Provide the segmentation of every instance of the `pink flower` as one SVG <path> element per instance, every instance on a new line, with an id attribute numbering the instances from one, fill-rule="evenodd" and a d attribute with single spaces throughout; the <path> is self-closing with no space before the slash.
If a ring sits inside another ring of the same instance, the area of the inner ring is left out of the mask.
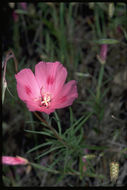
<path id="1" fill-rule="evenodd" d="M 18 156 L 16 157 L 6 156 L 2 156 L 2 164 L 13 165 L 24 165 L 28 164 L 28 160 Z"/>
<path id="2" fill-rule="evenodd" d="M 15 75 L 15 77 L 17 81 L 17 90 L 19 98 L 26 103 L 27 107 L 30 111 L 37 111 L 44 112 L 48 114 L 49 114 L 55 111 L 55 109 L 63 108 L 71 105 L 75 99 L 76 98 L 78 97 L 76 81 L 74 80 L 69 81 L 68 83 L 64 84 L 67 76 L 67 71 L 65 67 L 61 64 L 58 62 L 39 62 L 35 67 L 35 76 L 33 73 L 30 69 L 24 69 Z"/>
<path id="3" fill-rule="evenodd" d="M 83 172 L 84 172 L 88 169 L 87 168 L 84 164 L 83 168 Z"/>
<path id="4" fill-rule="evenodd" d="M 123 30 L 121 26 L 119 24 L 116 29 L 118 30 L 116 31 L 120 34 L 123 34 Z"/>
<path id="5" fill-rule="evenodd" d="M 22 8 L 22 9 L 26 10 L 27 8 L 27 3 L 23 2 L 19 3 Z"/>
<path id="6" fill-rule="evenodd" d="M 18 14 L 14 11 L 13 10 L 12 14 L 14 22 L 17 22 L 19 18 Z"/>
<path id="7" fill-rule="evenodd" d="M 86 158 L 84 157 L 82 157 L 82 161 L 85 163 L 86 162 Z"/>

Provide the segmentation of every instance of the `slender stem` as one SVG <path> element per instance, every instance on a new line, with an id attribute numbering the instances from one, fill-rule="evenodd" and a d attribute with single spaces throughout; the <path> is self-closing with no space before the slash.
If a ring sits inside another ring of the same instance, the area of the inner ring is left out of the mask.
<path id="1" fill-rule="evenodd" d="M 45 123 L 47 127 L 51 130 L 59 141 L 67 147 L 69 146 L 66 142 L 62 140 L 60 136 L 59 136 L 57 132 L 52 126 L 47 123 L 47 121 L 46 121 L 42 118 L 35 112 L 34 111 L 35 116 L 41 121 Z"/>
<path id="2" fill-rule="evenodd" d="M 97 34 L 100 39 L 101 35 L 101 31 L 99 17 L 99 11 L 100 11 L 96 2 L 95 6 L 95 10 L 94 8 L 95 12 L 94 13 L 95 17 L 95 21 Z"/>
<path id="3" fill-rule="evenodd" d="M 96 99 L 97 103 L 99 103 L 100 99 L 100 94 L 101 90 L 100 92 L 102 83 L 104 71 L 104 64 L 101 64 L 101 67 L 99 75 L 98 82 L 97 90 Z"/>
<path id="4" fill-rule="evenodd" d="M 15 56 L 15 55 L 11 49 L 11 53 L 12 53 L 15 65 L 15 70 L 17 74 L 18 71 L 18 62 Z"/>
<path id="5" fill-rule="evenodd" d="M 38 119 L 46 124 L 47 127 L 48 123 L 35 112 L 34 113 L 35 115 Z"/>

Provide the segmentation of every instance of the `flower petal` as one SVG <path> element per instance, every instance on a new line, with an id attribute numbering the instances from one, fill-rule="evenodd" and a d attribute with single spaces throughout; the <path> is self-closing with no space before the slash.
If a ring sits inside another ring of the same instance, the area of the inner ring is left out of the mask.
<path id="1" fill-rule="evenodd" d="M 61 91 L 52 102 L 52 107 L 55 107 L 55 109 L 62 108 L 66 107 L 72 104 L 76 97 L 77 99 L 78 95 L 77 90 L 77 85 L 75 80 L 72 80 L 70 81 L 64 85 Z"/>
<path id="2" fill-rule="evenodd" d="M 24 101 L 29 100 L 33 101 L 33 99 L 38 98 L 40 95 L 40 90 L 35 77 L 33 73 L 30 69 L 24 69 L 22 70 L 18 73 L 15 75 L 15 77 L 17 81 L 17 90 L 19 98 Z"/>
<path id="3" fill-rule="evenodd" d="M 35 111 L 44 112 L 48 114 L 49 114 L 55 111 L 55 109 L 53 108 L 49 108 L 51 107 L 47 108 L 43 106 L 41 108 L 39 101 L 38 104 L 33 101 L 27 101 L 25 102 L 27 106 L 27 107 L 29 110 L 30 111 Z"/>
<path id="4" fill-rule="evenodd" d="M 65 67 L 63 67 L 63 65 L 58 62 L 39 62 L 35 67 L 35 76 L 39 85 L 40 89 L 42 89 L 42 93 L 48 92 L 55 96 L 57 93 L 62 87 L 66 79 L 67 75 L 67 71 Z"/>

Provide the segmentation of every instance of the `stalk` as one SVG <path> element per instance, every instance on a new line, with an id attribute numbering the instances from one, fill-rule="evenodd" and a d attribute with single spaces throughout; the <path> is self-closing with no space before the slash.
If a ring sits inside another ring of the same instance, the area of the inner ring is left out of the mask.
<path id="1" fill-rule="evenodd" d="M 34 111 L 35 116 L 41 121 L 45 123 L 48 128 L 53 132 L 55 136 L 64 146 L 69 147 L 69 145 L 64 141 L 63 141 L 55 129 L 50 125 L 49 125 L 47 121 L 42 118 L 35 112 Z"/>

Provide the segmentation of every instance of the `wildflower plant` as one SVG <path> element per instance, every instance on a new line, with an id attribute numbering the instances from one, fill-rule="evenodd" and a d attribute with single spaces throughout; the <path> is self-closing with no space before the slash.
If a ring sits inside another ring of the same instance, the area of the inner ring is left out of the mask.
<path id="1" fill-rule="evenodd" d="M 37 117 L 47 128 L 39 132 L 27 130 L 25 131 L 37 134 L 42 134 L 57 139 L 52 141 L 47 139 L 47 142 L 37 146 L 27 152 L 30 153 L 45 146 L 51 146 L 49 150 L 49 148 L 42 154 L 38 155 L 36 159 L 38 159 L 52 152 L 53 151 L 57 150 L 57 154 L 59 155 L 58 159 L 55 159 L 56 164 L 64 158 L 65 165 L 61 168 L 65 173 L 72 170 L 73 156 L 78 158 L 80 154 L 82 155 L 80 144 L 82 140 L 83 134 L 82 126 L 87 120 L 91 115 L 91 113 L 84 117 L 82 117 L 74 123 L 70 123 L 73 125 L 62 134 L 62 127 L 60 123 L 60 120 L 56 112 L 54 113 L 55 118 L 50 118 L 49 114 L 53 112 L 57 109 L 63 108 L 69 106 L 73 103 L 74 99 L 78 97 L 76 81 L 74 80 L 68 82 L 68 83 L 64 84 L 66 79 L 67 74 L 67 70 L 58 62 L 39 62 L 35 67 L 35 77 L 30 69 L 24 69 L 17 73 L 15 76 L 17 83 L 17 87 L 18 97 L 26 103 L 29 110 L 33 112 Z M 56 121 L 58 128 L 58 133 L 51 124 L 51 119 L 53 119 Z M 41 117 L 36 111 L 42 112 Z M 71 155 L 72 157 L 69 163 L 68 160 Z M 78 137 L 75 133 L 79 132 Z"/>
<path id="2" fill-rule="evenodd" d="M 39 62 L 35 67 L 35 76 L 30 69 L 24 69 L 17 73 L 15 76 L 17 84 L 17 92 L 20 99 L 26 104 L 29 111 L 32 111 L 45 127 L 42 131 L 24 130 L 27 132 L 35 134 L 39 134 L 47 136 L 45 143 L 37 145 L 31 149 L 27 152 L 29 154 L 43 147 L 49 147 L 44 152 L 38 155 L 35 159 L 39 159 L 43 157 L 48 154 L 57 150 L 54 154 L 54 160 L 53 164 L 49 167 L 42 167 L 47 171 L 55 173 L 64 173 L 63 177 L 69 174 L 72 175 L 82 175 L 73 168 L 77 167 L 72 165 L 78 158 L 82 157 L 82 149 L 84 148 L 83 135 L 83 131 L 82 127 L 92 114 L 93 113 L 87 113 L 85 114 L 77 120 L 74 119 L 74 117 L 71 107 L 70 110 L 70 127 L 62 134 L 62 128 L 61 124 L 60 119 L 55 109 L 63 108 L 71 105 L 78 96 L 76 81 L 74 80 L 68 82 L 64 85 L 67 75 L 67 71 L 65 67 L 63 67 L 61 63 L 57 62 Z M 22 159 L 6 156 L 2 156 L 2 164 L 8 164 L 12 165 L 23 164 Z M 26 163 L 30 165 L 41 169 L 40 165 L 30 162 Z M 53 119 L 57 125 L 57 130 L 52 125 Z M 58 171 L 54 170 L 57 164 L 60 167 Z M 54 116 L 50 118 L 50 114 L 54 111 Z M 60 162 L 64 162 L 64 165 L 59 165 Z M 40 116 L 39 112 L 42 113 Z M 50 140 L 47 138 L 50 137 Z"/>

